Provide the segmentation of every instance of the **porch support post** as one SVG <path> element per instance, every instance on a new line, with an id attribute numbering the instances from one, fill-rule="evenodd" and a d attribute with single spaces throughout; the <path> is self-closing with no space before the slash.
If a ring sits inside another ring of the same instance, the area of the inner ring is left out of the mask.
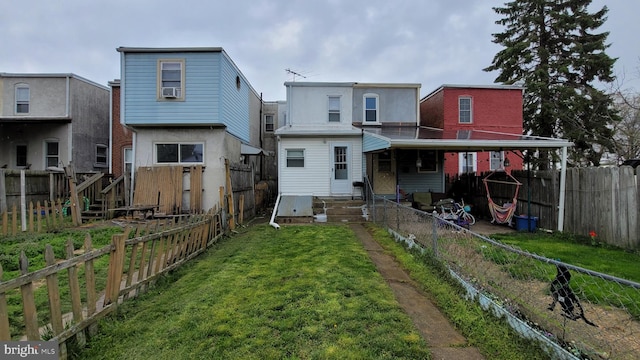
<path id="1" fill-rule="evenodd" d="M 561 166 L 560 183 L 559 196 L 558 219 L 558 225 L 557 230 L 561 232 L 563 231 L 564 223 L 563 225 L 564 219 L 565 208 L 566 176 L 567 154 L 567 146 L 562 147 Z"/>

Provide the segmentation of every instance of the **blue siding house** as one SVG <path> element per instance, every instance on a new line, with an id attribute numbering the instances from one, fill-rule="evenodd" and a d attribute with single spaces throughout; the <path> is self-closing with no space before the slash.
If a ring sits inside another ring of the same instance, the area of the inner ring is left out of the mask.
<path id="1" fill-rule="evenodd" d="M 133 178 L 148 182 L 152 180 L 135 173 L 143 169 L 149 171 L 155 168 L 168 167 L 183 169 L 183 184 L 173 188 L 182 189 L 183 194 L 176 194 L 174 203 L 159 204 L 165 207 L 164 211 L 207 210 L 219 203 L 219 188 L 226 185 L 225 162 L 240 163 L 244 149 L 253 149 L 259 147 L 261 98 L 224 50 L 218 47 L 196 48 L 142 48 L 120 47 L 121 67 L 120 122 L 133 130 Z M 189 195 L 190 187 L 194 183 L 190 178 L 200 173 L 192 169 L 201 167 L 203 171 L 201 178 L 201 190 L 194 190 Z M 138 196 L 145 184 L 135 183 L 134 205 L 150 201 Z M 158 193 L 158 199 L 165 197 Z"/>

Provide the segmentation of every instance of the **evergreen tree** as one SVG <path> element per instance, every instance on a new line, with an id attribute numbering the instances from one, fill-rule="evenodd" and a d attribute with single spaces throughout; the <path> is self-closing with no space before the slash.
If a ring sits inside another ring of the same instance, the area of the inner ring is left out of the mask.
<path id="1" fill-rule="evenodd" d="M 608 33 L 594 33 L 606 21 L 607 6 L 594 13 L 587 12 L 592 0 L 517 0 L 505 3 L 504 7 L 494 7 L 494 11 L 503 17 L 495 23 L 505 27 L 504 32 L 493 34 L 493 42 L 501 45 L 505 48 L 496 54 L 491 65 L 485 71 L 499 71 L 496 82 L 525 86 L 524 109 L 524 131 L 533 135 L 564 138 L 576 143 L 570 150 L 570 161 L 574 166 L 599 164 L 601 153 L 613 150 L 612 127 L 619 119 L 610 95 L 595 88 L 595 82 L 608 83 L 615 81 L 611 71 L 616 60 L 604 53 L 609 46 L 605 43 Z M 556 153 L 540 153 L 537 165 L 542 169 L 548 168 Z"/>

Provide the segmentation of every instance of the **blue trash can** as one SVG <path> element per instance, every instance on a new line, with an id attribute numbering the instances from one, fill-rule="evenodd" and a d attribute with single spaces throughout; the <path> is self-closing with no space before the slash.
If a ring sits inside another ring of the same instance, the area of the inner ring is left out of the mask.
<path id="1" fill-rule="evenodd" d="M 529 231 L 534 232 L 538 229 L 537 228 L 538 217 L 530 217 L 523 215 L 519 215 L 521 216 L 515 216 L 516 220 L 516 230 L 521 231 Z M 529 229 L 529 221 L 531 225 Z"/>

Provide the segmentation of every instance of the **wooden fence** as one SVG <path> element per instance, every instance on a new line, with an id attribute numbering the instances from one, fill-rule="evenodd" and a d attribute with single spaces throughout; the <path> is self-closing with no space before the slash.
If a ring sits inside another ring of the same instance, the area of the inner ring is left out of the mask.
<path id="1" fill-rule="evenodd" d="M 38 200 L 35 205 L 31 201 L 27 207 L 23 222 L 22 213 L 14 203 L 9 211 L 0 212 L 0 235 L 6 236 L 9 235 L 15 236 L 19 231 L 33 233 L 40 233 L 44 231 L 48 231 L 57 230 L 63 227 L 71 224 L 70 219 L 63 216 L 65 212 L 65 206 L 62 200 L 58 200 L 50 204 L 47 200 L 41 204 Z"/>
<path id="2" fill-rule="evenodd" d="M 565 233 L 587 236 L 593 231 L 596 235 L 597 241 L 628 249 L 640 249 L 640 194 L 635 173 L 632 167 L 594 168 L 568 168 L 565 188 L 565 194 L 563 226 Z M 560 171 L 513 171 L 512 175 L 522 184 L 518 189 L 516 215 L 538 217 L 538 228 L 557 230 L 560 187 Z M 473 213 L 480 217 L 491 219 L 488 206 L 486 190 L 482 180 L 487 174 L 479 174 L 461 178 L 449 188 L 474 204 Z M 499 205 L 513 200 L 515 185 L 492 183 L 489 188 L 492 200 Z"/>
<path id="3" fill-rule="evenodd" d="M 174 225 L 173 220 L 148 222 L 134 230 L 128 227 L 123 234 L 113 235 L 111 244 L 101 249 L 93 250 L 90 235 L 85 239 L 83 255 L 77 255 L 71 240 L 66 245 L 66 260 L 57 261 L 49 244 L 45 251 L 46 267 L 30 273 L 28 261 L 23 251 L 20 258 L 20 270 L 22 275 L 12 280 L 2 281 L 2 269 L 0 265 L 0 341 L 19 340 L 43 340 L 56 341 L 59 345 L 60 358 L 67 358 L 67 342 L 73 338 L 81 347 L 85 342 L 87 332 L 93 335 L 97 330 L 97 321 L 114 310 L 118 304 L 146 289 L 157 277 L 177 267 L 201 253 L 222 235 L 223 226 L 219 212 L 193 215 L 187 220 Z M 18 314 L 10 313 L 9 304 L 22 303 L 22 311 Z M 96 264 L 108 255 L 108 269 L 101 268 Z M 37 292 L 46 292 L 46 303 L 38 302 Z M 106 282 L 100 280 L 98 274 L 106 274 Z M 70 301 L 70 305 L 63 303 L 63 298 Z M 62 293 L 69 294 L 67 298 L 62 297 Z"/>

